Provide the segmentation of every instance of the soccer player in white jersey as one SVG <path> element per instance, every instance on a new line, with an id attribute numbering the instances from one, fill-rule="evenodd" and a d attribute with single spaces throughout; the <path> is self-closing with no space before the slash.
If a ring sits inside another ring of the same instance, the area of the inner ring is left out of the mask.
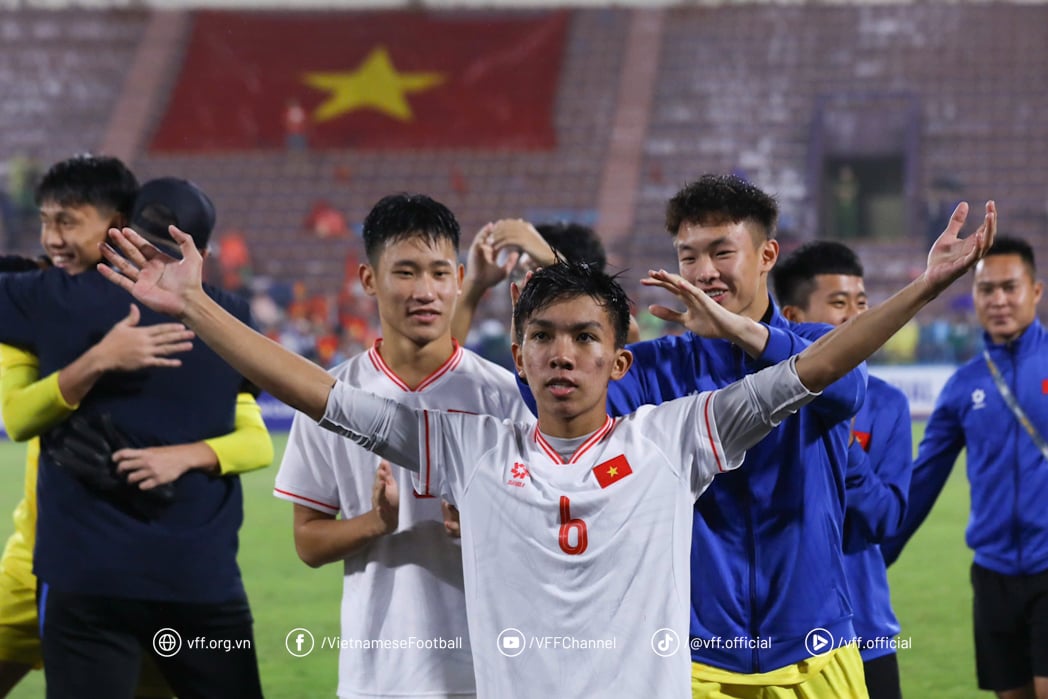
<path id="1" fill-rule="evenodd" d="M 931 250 L 925 272 L 880 306 L 852 319 L 791 359 L 715 392 L 698 393 L 610 422 L 605 410 L 607 384 L 627 371 L 632 357 L 624 347 L 629 312 L 625 296 L 613 280 L 582 265 L 558 264 L 540 271 L 525 287 L 515 310 L 516 335 L 513 350 L 517 367 L 535 391 L 539 422 L 514 423 L 486 416 L 413 409 L 341 383 L 310 362 L 265 339 L 221 310 L 200 290 L 200 259 L 189 238 L 174 229 L 184 260 L 169 258 L 129 229 L 109 233 L 126 258 L 107 248 L 105 275 L 151 308 L 176 316 L 251 381 L 325 426 L 449 489 L 461 509 L 467 607 L 479 697 L 686 697 L 690 695 L 689 658 L 679 642 L 687 637 L 688 567 L 692 503 L 716 472 L 740 465 L 746 448 L 758 441 L 771 427 L 866 358 L 924 306 L 986 253 L 996 231 L 996 209 L 989 201 L 984 221 L 974 235 L 958 239 L 969 208 L 963 203 Z M 697 335 L 726 338 L 748 350 L 760 350 L 776 330 L 731 313 L 677 275 L 653 271 L 647 282 L 673 292 L 687 307 L 677 318 Z"/>
<path id="2" fill-rule="evenodd" d="M 461 546 L 445 534 L 437 485 L 423 477 L 415 489 L 409 470 L 393 469 L 394 483 L 387 483 L 388 467 L 379 473 L 379 457 L 300 414 L 296 414 L 273 494 L 294 503 L 294 537 L 300 558 L 313 567 L 339 561 L 344 566 L 338 696 L 342 699 L 389 697 L 476 697 L 466 617 Z M 458 263 L 459 226 L 450 209 L 424 195 L 395 194 L 381 199 L 364 220 L 363 233 L 367 262 L 359 268 L 363 290 L 376 298 L 383 337 L 371 349 L 335 367 L 330 373 L 342 382 L 417 408 L 498 416 L 521 422 L 530 416 L 511 373 L 457 345 L 450 330 L 464 270 Z"/>

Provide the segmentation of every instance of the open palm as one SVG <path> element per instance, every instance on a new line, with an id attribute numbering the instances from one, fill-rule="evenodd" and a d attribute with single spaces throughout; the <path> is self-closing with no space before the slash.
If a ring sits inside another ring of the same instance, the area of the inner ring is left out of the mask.
<path id="1" fill-rule="evenodd" d="M 942 290 L 964 273 L 986 254 L 993 242 L 996 232 L 996 208 L 993 200 L 986 203 L 986 209 L 983 222 L 973 234 L 961 239 L 959 235 L 967 218 L 969 208 L 966 202 L 960 203 L 955 210 L 945 230 L 935 242 L 929 253 L 925 277 L 930 286 L 937 292 Z"/>
<path id="2" fill-rule="evenodd" d="M 183 258 L 179 260 L 160 251 L 130 228 L 110 229 L 109 236 L 115 248 L 106 246 L 102 248 L 103 255 L 112 267 L 99 264 L 99 270 L 105 277 L 128 291 L 138 300 L 153 310 L 181 318 L 185 311 L 187 298 L 193 291 L 201 289 L 202 257 L 189 236 L 173 226 L 170 230 L 180 248 Z"/>

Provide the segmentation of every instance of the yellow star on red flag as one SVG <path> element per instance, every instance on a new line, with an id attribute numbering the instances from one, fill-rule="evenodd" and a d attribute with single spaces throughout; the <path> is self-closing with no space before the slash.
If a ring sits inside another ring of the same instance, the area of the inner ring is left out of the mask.
<path id="1" fill-rule="evenodd" d="M 302 79 L 308 86 L 331 93 L 329 98 L 318 106 L 313 113 L 313 119 L 317 122 L 325 122 L 355 110 L 372 109 L 404 122 L 412 121 L 414 116 L 405 95 L 430 89 L 445 81 L 444 74 L 433 72 L 398 72 L 384 46 L 377 46 L 355 70 L 347 71 L 306 73 Z"/>

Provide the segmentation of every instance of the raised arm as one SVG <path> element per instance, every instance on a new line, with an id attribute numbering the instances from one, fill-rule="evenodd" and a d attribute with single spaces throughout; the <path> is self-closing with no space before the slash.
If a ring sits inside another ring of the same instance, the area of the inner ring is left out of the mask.
<path id="1" fill-rule="evenodd" d="M 984 256 L 992 244 L 996 229 L 996 208 L 991 200 L 987 205 L 982 224 L 975 233 L 963 239 L 958 237 L 968 215 L 968 203 L 959 204 L 949 224 L 930 251 L 926 270 L 917 278 L 882 304 L 853 318 L 824 336 L 797 356 L 796 373 L 807 388 L 817 393 L 847 374 L 878 349 L 921 309 Z M 769 330 L 760 324 L 727 311 L 679 276 L 662 271 L 652 273 L 643 283 L 668 290 L 684 302 L 688 310 L 679 313 L 659 306 L 652 311 L 665 319 L 681 323 L 698 335 L 726 339 L 738 345 L 752 356 L 758 356 L 768 343 Z"/>
<path id="2" fill-rule="evenodd" d="M 504 264 L 498 265 L 497 259 L 499 252 L 493 244 L 491 234 L 495 224 L 488 222 L 475 236 L 469 250 L 461 294 L 456 306 L 452 321 L 452 334 L 461 344 L 465 344 L 477 307 L 486 292 L 506 279 L 518 260 L 519 253 L 511 251 Z"/>
<path id="3" fill-rule="evenodd" d="M 188 326 L 221 357 L 247 379 L 266 392 L 317 421 L 323 417 L 335 379 L 320 367 L 258 333 L 231 315 L 204 292 L 201 282 L 202 257 L 189 236 L 172 225 L 171 234 L 179 244 L 183 259 L 177 260 L 159 251 L 131 229 L 110 229 L 110 238 L 126 257 L 121 257 L 113 248 L 102 246 L 103 255 L 114 267 L 99 264 L 99 271 L 108 279 L 129 291 L 134 297 L 155 310 L 175 316 Z"/>
<path id="4" fill-rule="evenodd" d="M 813 391 L 820 391 L 845 374 L 876 351 L 924 307 L 984 256 L 992 244 L 996 231 L 996 208 L 993 201 L 986 203 L 984 219 L 975 233 L 962 240 L 959 236 L 968 214 L 968 204 L 963 202 L 957 206 L 946 229 L 932 246 L 925 271 L 913 281 L 886 301 L 870 310 L 854 317 L 819 340 L 798 357 L 797 372 L 804 384 Z"/>

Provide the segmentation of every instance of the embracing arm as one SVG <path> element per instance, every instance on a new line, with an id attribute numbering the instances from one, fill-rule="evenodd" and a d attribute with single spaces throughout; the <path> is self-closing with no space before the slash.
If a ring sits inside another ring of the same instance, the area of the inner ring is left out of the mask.
<path id="1" fill-rule="evenodd" d="M 250 393 L 242 393 L 237 398 L 234 431 L 222 436 L 197 442 L 153 447 L 121 449 L 112 455 L 118 471 L 127 475 L 128 482 L 147 490 L 163 484 L 172 482 L 190 470 L 195 469 L 222 475 L 235 475 L 268 466 L 273 458 L 272 440 L 262 420 L 259 406 Z"/>
<path id="2" fill-rule="evenodd" d="M 203 441 L 215 455 L 218 470 L 223 475 L 240 474 L 266 467 L 272 463 L 274 456 L 273 442 L 263 419 L 260 406 L 254 396 L 247 392 L 242 392 L 237 397 L 234 421 L 234 432 L 221 436 Z"/>
<path id="3" fill-rule="evenodd" d="M 168 356 L 189 351 L 192 347 L 190 340 L 193 334 L 178 322 L 139 327 L 140 313 L 138 307 L 132 304 L 128 316 L 114 325 L 100 341 L 87 350 L 75 360 L 58 372 L 58 387 L 65 402 L 75 407 L 83 400 L 101 377 L 108 371 L 130 371 L 150 367 L 179 367 L 182 361 Z"/>
<path id="4" fill-rule="evenodd" d="M 7 345 L 0 345 L 0 398 L 2 402 L 2 416 L 5 428 L 11 438 L 16 441 L 26 441 L 43 433 L 69 416 L 77 407 L 65 402 L 59 389 L 57 372 L 39 380 L 38 358 L 30 352 Z"/>

